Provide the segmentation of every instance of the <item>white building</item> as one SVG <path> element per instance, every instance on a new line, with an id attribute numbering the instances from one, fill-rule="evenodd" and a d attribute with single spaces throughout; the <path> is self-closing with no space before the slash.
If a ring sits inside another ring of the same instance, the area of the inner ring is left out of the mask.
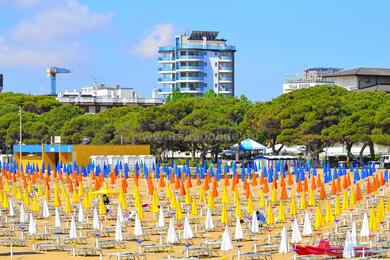
<path id="1" fill-rule="evenodd" d="M 378 68 L 355 68 L 355 69 L 339 71 L 325 76 L 333 79 L 335 85 L 345 88 L 350 91 L 356 91 L 354 90 L 363 91 L 383 91 L 390 92 L 390 69 Z"/>
<path id="2" fill-rule="evenodd" d="M 73 104 L 79 106 L 84 109 L 87 113 L 96 114 L 94 113 L 102 112 L 109 108 L 121 106 L 133 105 L 150 106 L 158 105 L 162 104 L 161 99 L 149 98 L 141 98 L 139 93 L 131 88 L 121 88 L 119 85 L 111 87 L 101 84 L 101 85 L 90 87 L 86 87 L 79 90 L 60 92 L 57 97 L 57 100 L 64 104 Z"/>
<path id="3" fill-rule="evenodd" d="M 159 66 L 158 70 L 159 76 L 157 94 L 164 100 L 176 87 L 180 92 L 194 95 L 203 96 L 208 90 L 212 90 L 216 93 L 227 95 L 234 96 L 234 59 L 235 47 L 226 44 L 226 40 L 222 39 L 217 39 L 218 32 L 204 31 L 194 31 L 189 35 L 180 35 L 175 37 L 175 46 L 160 47 L 159 52 L 160 56 L 158 60 Z"/>
<path id="4" fill-rule="evenodd" d="M 303 73 L 299 73 L 292 75 L 287 75 L 285 78 L 285 82 L 283 85 L 283 93 L 287 93 L 297 89 L 312 87 L 318 85 L 334 85 L 333 78 L 329 77 L 324 77 L 327 75 L 332 74 L 341 70 L 340 68 L 310 68 L 303 71 Z"/>

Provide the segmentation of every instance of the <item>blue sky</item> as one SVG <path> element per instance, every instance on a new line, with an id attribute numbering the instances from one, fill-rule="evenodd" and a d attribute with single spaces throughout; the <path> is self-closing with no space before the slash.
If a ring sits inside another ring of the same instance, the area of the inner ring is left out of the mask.
<path id="1" fill-rule="evenodd" d="M 107 1 L 57 0 L 0 0 L 0 71 L 5 77 L 5 91 L 10 91 L 37 94 L 50 93 L 50 81 L 45 74 L 45 68 L 54 65 L 66 67 L 74 70 L 72 74 L 59 75 L 57 81 L 57 90 L 74 89 L 93 84 L 93 77 L 97 82 L 111 85 L 118 84 L 127 87 L 132 87 L 141 92 L 144 97 L 149 97 L 153 88 L 157 86 L 157 59 L 155 50 L 158 45 L 169 45 L 173 40 L 173 36 L 188 30 L 216 30 L 220 32 L 220 36 L 228 40 L 228 44 L 236 45 L 236 95 L 244 94 L 253 100 L 268 100 L 281 94 L 284 75 L 298 72 L 308 67 L 330 66 L 346 68 L 361 67 L 390 67 L 389 1 L 307 1 L 303 0 L 291 1 L 276 0 L 272 1 L 202 1 L 146 1 L 124 0 Z"/>

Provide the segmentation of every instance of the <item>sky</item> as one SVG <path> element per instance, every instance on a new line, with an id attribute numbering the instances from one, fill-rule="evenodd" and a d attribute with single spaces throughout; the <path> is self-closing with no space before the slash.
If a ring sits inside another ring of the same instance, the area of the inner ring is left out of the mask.
<path id="1" fill-rule="evenodd" d="M 107 1 L 85 0 L 0 0 L 0 74 L 4 74 L 4 91 L 38 94 L 50 93 L 50 81 L 45 72 L 47 67 L 56 66 L 72 69 L 72 74 L 58 74 L 57 79 L 57 91 L 78 89 L 95 83 L 133 87 L 144 97 L 150 97 L 153 88 L 157 87 L 157 47 L 173 44 L 174 36 L 192 30 L 211 30 L 220 32 L 220 37 L 227 39 L 227 44 L 236 46 L 235 88 L 236 95 L 244 95 L 255 102 L 269 100 L 281 94 L 284 75 L 299 72 L 308 67 L 338 67 L 347 69 L 357 67 L 390 67 L 390 19 L 388 15 L 390 0 L 365 1 L 361 0 L 349 1 L 332 0 L 324 1 L 308 1 L 304 0 L 286 1 L 281 0 L 265 1 L 261 0 L 241 1 L 224 0 L 170 1 L 151 0 L 147 1 L 123 0 Z"/>

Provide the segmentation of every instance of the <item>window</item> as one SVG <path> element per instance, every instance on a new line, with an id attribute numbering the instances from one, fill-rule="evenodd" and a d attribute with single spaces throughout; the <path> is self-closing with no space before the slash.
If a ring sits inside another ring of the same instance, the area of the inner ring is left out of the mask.
<path id="1" fill-rule="evenodd" d="M 215 73 L 215 77 L 219 76 L 217 75 L 219 74 Z"/>
<path id="2" fill-rule="evenodd" d="M 215 86 L 216 87 L 219 85 L 216 83 Z"/>
<path id="3" fill-rule="evenodd" d="M 215 64 L 215 67 L 219 66 L 218 65 L 217 61 Z"/>

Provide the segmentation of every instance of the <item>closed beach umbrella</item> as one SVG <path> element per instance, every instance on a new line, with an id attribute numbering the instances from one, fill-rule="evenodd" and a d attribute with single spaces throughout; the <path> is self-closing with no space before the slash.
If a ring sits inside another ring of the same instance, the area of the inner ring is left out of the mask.
<path id="1" fill-rule="evenodd" d="M 283 228 L 281 232 L 281 240 L 279 249 L 279 253 L 286 254 L 284 253 L 288 253 L 289 249 L 288 236 L 287 231 L 284 225 Z"/>
<path id="2" fill-rule="evenodd" d="M 351 238 L 350 231 L 348 231 L 346 237 L 344 245 L 343 256 L 343 258 L 348 259 L 354 258 L 355 254 L 354 252 L 354 248 L 351 242 Z"/>
<path id="3" fill-rule="evenodd" d="M 46 197 L 43 202 L 42 213 L 42 217 L 44 218 L 48 218 L 50 217 L 50 213 L 47 202 Z"/>
<path id="4" fill-rule="evenodd" d="M 193 234 L 189 221 L 189 219 L 188 214 L 185 218 L 184 223 L 183 238 L 187 240 L 191 239 L 193 238 Z"/>
<path id="5" fill-rule="evenodd" d="M 77 231 L 76 224 L 73 214 L 72 216 L 71 223 L 69 233 L 69 237 L 72 239 L 76 239 L 77 237 Z"/>
<path id="6" fill-rule="evenodd" d="M 298 222 L 296 218 L 294 218 L 292 229 L 292 234 L 291 243 L 299 243 L 302 239 L 299 229 L 299 227 Z"/>
<path id="7" fill-rule="evenodd" d="M 225 230 L 222 237 L 221 246 L 221 251 L 229 251 L 233 249 L 233 247 L 232 243 L 229 229 L 227 225 L 225 226 Z"/>
<path id="8" fill-rule="evenodd" d="M 166 242 L 172 244 L 176 243 L 178 239 L 176 233 L 174 225 L 174 222 L 173 217 L 171 217 L 168 229 L 168 232 L 166 238 Z"/>
<path id="9" fill-rule="evenodd" d="M 29 234 L 32 235 L 37 233 L 37 229 L 35 220 L 32 213 L 30 213 L 30 217 L 28 231 Z"/>
<path id="10" fill-rule="evenodd" d="M 27 221 L 27 216 L 25 211 L 24 208 L 23 204 L 21 204 L 20 209 L 20 223 L 26 223 Z"/>
<path id="11" fill-rule="evenodd" d="M 79 206 L 78 217 L 78 221 L 79 223 L 83 223 L 85 222 L 85 218 L 82 205 L 80 202 Z"/>
<path id="12" fill-rule="evenodd" d="M 58 209 L 59 208 L 55 208 L 55 228 L 61 228 L 61 222 L 60 215 Z"/>
<path id="13" fill-rule="evenodd" d="M 143 234 L 142 227 L 139 216 L 138 215 L 137 213 L 135 216 L 135 221 L 134 230 L 133 234 L 136 236 L 142 236 Z"/>
<path id="14" fill-rule="evenodd" d="M 254 211 L 252 217 L 251 228 L 251 232 L 254 233 L 258 233 L 259 231 L 259 224 L 257 216 L 256 211 Z"/>
<path id="15" fill-rule="evenodd" d="M 117 215 L 118 218 L 121 223 L 123 223 L 125 220 L 123 216 L 123 212 L 120 204 L 118 204 Z"/>
<path id="16" fill-rule="evenodd" d="M 356 247 L 357 245 L 357 236 L 356 223 L 354 220 L 352 223 L 352 227 L 350 241 L 353 247 Z"/>
<path id="17" fill-rule="evenodd" d="M 122 241 L 124 240 L 123 237 L 121 223 L 118 217 L 117 218 L 116 223 L 115 236 L 115 240 L 118 241 Z"/>
<path id="18" fill-rule="evenodd" d="M 161 206 L 160 208 L 158 221 L 157 226 L 159 228 L 164 228 L 165 226 L 165 221 L 163 207 Z"/>
<path id="19" fill-rule="evenodd" d="M 100 229 L 101 227 L 99 218 L 98 213 L 96 208 L 94 208 L 93 221 L 93 228 L 96 229 Z"/>
<path id="20" fill-rule="evenodd" d="M 235 238 L 236 240 L 240 240 L 243 239 L 243 232 L 240 220 L 241 219 L 237 217 L 236 219 L 235 234 Z"/>
<path id="21" fill-rule="evenodd" d="M 6 196 L 5 196 L 3 200 L 3 207 L 5 209 L 9 208 L 9 216 L 15 216 L 14 208 L 13 206 L 13 202 L 11 198 L 10 197 L 8 201 Z M 7 201 L 9 205 L 8 206 L 8 207 L 5 205 L 4 204 L 7 204 Z"/>
<path id="22" fill-rule="evenodd" d="M 206 218 L 205 223 L 205 229 L 207 230 L 212 229 L 214 228 L 214 224 L 213 222 L 210 208 L 207 208 Z"/>
<path id="23" fill-rule="evenodd" d="M 370 235 L 369 225 L 368 218 L 366 213 L 364 213 L 364 215 L 361 229 L 360 236 L 361 237 L 367 237 L 367 239 Z"/>
<path id="24" fill-rule="evenodd" d="M 304 220 L 303 235 L 306 235 L 307 236 L 312 234 L 312 226 L 310 220 L 309 212 L 307 211 L 306 211 Z"/>

